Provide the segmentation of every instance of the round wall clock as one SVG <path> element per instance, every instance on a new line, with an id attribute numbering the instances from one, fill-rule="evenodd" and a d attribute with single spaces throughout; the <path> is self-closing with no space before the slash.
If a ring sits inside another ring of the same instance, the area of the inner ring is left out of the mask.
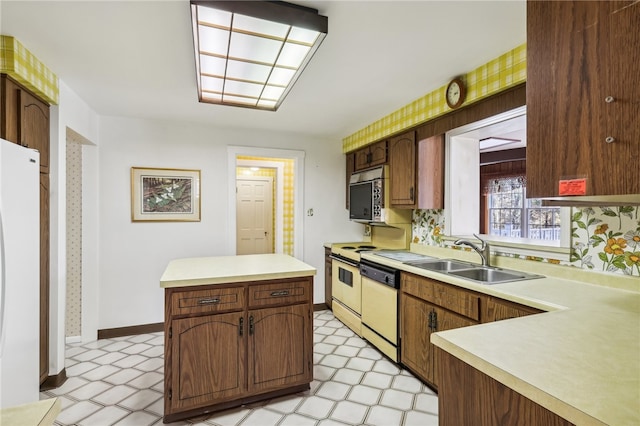
<path id="1" fill-rule="evenodd" d="M 448 106 L 453 109 L 460 107 L 463 103 L 465 99 L 466 93 L 466 87 L 463 81 L 459 78 L 454 78 L 448 85 L 446 91 L 446 101 Z"/>

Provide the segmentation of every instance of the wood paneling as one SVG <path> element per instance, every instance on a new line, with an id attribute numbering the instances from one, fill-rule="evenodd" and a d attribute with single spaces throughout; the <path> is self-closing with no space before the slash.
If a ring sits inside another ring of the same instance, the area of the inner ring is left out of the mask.
<path id="1" fill-rule="evenodd" d="M 410 274 L 402 274 L 402 291 L 427 301 L 474 320 L 480 321 L 480 295 L 463 289 L 459 287 L 428 278 Z"/>
<path id="2" fill-rule="evenodd" d="M 552 426 L 567 426 L 571 423 L 509 388 L 444 351 L 438 349 L 439 373 L 438 399 L 439 403 L 438 417 L 440 426 L 458 426 L 463 425 L 486 426 L 504 425 L 517 426 L 539 425 Z"/>
<path id="3" fill-rule="evenodd" d="M 493 297 L 488 297 L 483 304 L 483 309 L 482 314 L 483 322 L 490 322 L 525 316 L 544 312 L 537 309 L 501 299 Z"/>
<path id="4" fill-rule="evenodd" d="M 640 162 L 640 127 L 636 124 L 640 111 L 640 86 L 636 83 L 640 70 L 640 3 L 628 1 L 528 1 L 527 6 L 527 188 L 529 196 L 536 198 L 559 196 L 559 180 L 581 178 L 586 179 L 586 192 L 578 196 L 640 194 L 640 168 L 629 166 Z M 609 137 L 614 139 L 612 143 L 605 142 Z"/>

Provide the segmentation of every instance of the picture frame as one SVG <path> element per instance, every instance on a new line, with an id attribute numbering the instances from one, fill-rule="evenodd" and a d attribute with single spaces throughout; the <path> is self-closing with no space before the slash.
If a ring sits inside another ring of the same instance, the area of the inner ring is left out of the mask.
<path id="1" fill-rule="evenodd" d="M 131 167 L 131 222 L 152 221 L 201 221 L 200 209 L 201 205 L 200 192 L 200 170 L 189 169 L 156 168 L 142 167 Z"/>

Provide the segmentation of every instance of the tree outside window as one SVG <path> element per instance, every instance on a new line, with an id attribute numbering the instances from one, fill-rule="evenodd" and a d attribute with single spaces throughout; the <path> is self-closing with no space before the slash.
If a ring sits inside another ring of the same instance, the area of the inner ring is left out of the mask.
<path id="1" fill-rule="evenodd" d="M 526 176 L 516 176 L 500 177 L 492 179 L 488 182 L 485 192 L 487 199 L 488 234 L 513 238 L 525 238 L 541 240 L 560 240 L 560 207 L 544 207 L 540 199 L 526 199 Z"/>

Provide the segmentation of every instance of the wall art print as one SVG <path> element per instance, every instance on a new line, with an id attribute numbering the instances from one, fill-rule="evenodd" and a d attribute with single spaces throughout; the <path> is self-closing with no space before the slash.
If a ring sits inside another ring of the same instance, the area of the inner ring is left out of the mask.
<path id="1" fill-rule="evenodd" d="M 157 168 L 131 167 L 131 209 L 132 221 L 200 221 L 200 170 Z"/>

